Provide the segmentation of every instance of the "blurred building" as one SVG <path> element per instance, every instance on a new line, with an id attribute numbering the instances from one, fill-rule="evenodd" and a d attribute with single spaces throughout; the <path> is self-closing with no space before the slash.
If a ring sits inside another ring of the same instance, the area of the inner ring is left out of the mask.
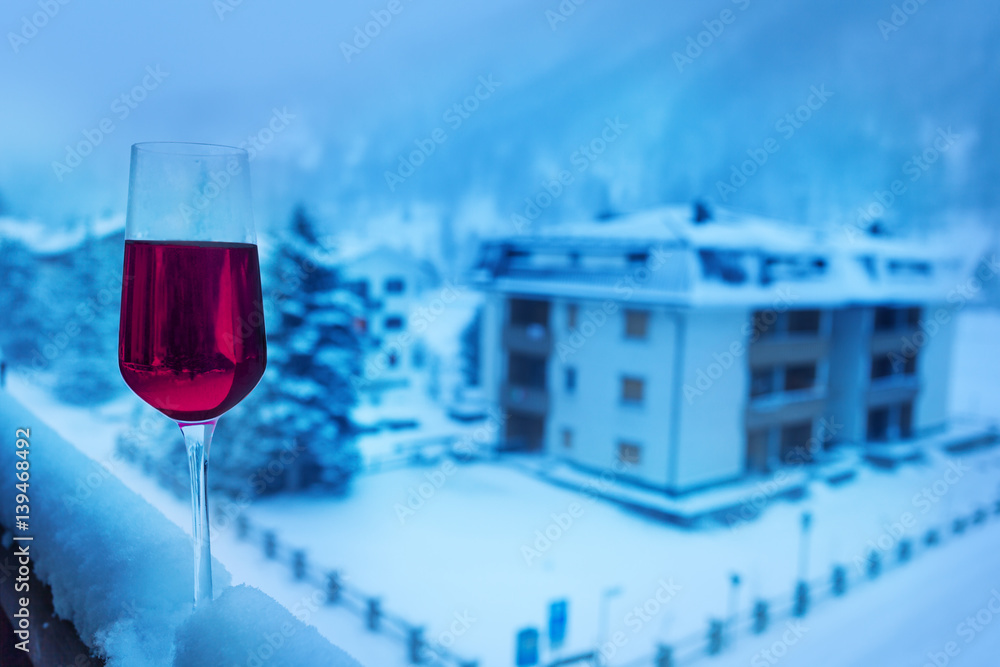
<path id="1" fill-rule="evenodd" d="M 361 334 L 365 348 L 362 390 L 376 392 L 408 386 L 415 371 L 426 365 L 426 349 L 422 342 L 420 332 L 411 331 L 411 316 L 418 311 L 426 292 L 441 283 L 438 275 L 431 264 L 408 253 L 382 244 L 358 249 L 338 258 L 342 281 L 363 301 L 363 313 L 355 326 Z"/>
<path id="2" fill-rule="evenodd" d="M 954 292 L 969 273 L 971 263 L 933 243 L 908 241 L 850 227 L 820 231 L 759 218 L 707 211 L 701 207 L 655 210 L 608 221 L 558 226 L 484 242 L 474 278 L 485 295 L 481 353 L 483 386 L 507 415 L 504 438 L 507 448 L 539 451 L 596 472 L 621 461 L 629 464 L 627 477 L 639 484 L 677 495 L 787 465 L 813 462 L 838 445 L 854 443 L 868 450 L 943 432 L 948 426 L 946 387 L 951 357 Z"/>

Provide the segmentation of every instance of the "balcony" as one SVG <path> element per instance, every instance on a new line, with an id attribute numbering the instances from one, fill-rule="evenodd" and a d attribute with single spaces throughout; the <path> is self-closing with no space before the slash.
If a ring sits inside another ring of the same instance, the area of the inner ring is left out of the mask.
<path id="1" fill-rule="evenodd" d="M 751 367 L 761 367 L 779 365 L 787 365 L 815 361 L 826 358 L 829 354 L 830 343 L 828 337 L 811 334 L 786 334 L 784 335 L 766 336 L 751 345 L 749 349 L 749 363 Z"/>
<path id="2" fill-rule="evenodd" d="M 523 325 L 509 324 L 503 331 L 503 346 L 509 351 L 541 356 L 547 356 L 551 350 L 551 336 L 546 326 L 539 324 L 531 324 Z"/>
<path id="3" fill-rule="evenodd" d="M 549 410 L 549 398 L 546 389 L 509 384 L 505 384 L 502 388 L 501 401 L 505 409 L 514 410 L 522 413 L 540 416 L 546 415 Z"/>

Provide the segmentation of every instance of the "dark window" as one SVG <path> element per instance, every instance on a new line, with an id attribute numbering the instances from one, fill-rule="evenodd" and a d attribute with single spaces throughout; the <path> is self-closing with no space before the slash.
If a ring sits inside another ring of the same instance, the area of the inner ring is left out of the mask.
<path id="1" fill-rule="evenodd" d="M 747 435 L 746 464 L 748 472 L 765 473 L 769 471 L 769 448 L 770 432 L 766 429 L 750 431 Z"/>
<path id="2" fill-rule="evenodd" d="M 753 316 L 754 337 L 759 338 L 776 333 L 779 316 L 779 314 L 773 310 L 765 310 L 763 311 L 756 311 Z"/>
<path id="3" fill-rule="evenodd" d="M 751 397 L 757 397 L 772 394 L 775 388 L 774 377 L 775 373 L 773 367 L 754 369 L 751 376 Z"/>
<path id="4" fill-rule="evenodd" d="M 572 448 L 573 442 L 573 434 L 572 430 L 568 428 L 564 428 L 562 431 L 562 441 L 563 447 L 567 449 Z"/>
<path id="5" fill-rule="evenodd" d="M 742 263 L 743 258 L 742 253 L 736 251 L 701 249 L 699 253 L 703 274 L 706 279 L 712 279 L 731 284 L 741 284 L 746 282 L 747 274 Z"/>
<path id="6" fill-rule="evenodd" d="M 812 421 L 805 421 L 784 425 L 781 430 L 780 456 L 783 463 L 804 463 L 811 460 L 811 452 L 810 441 L 812 437 Z"/>
<path id="7" fill-rule="evenodd" d="M 873 356 L 871 370 L 871 380 L 887 377 L 893 375 L 893 365 L 891 357 L 887 354 Z"/>
<path id="8" fill-rule="evenodd" d="M 384 321 L 384 326 L 386 330 L 391 331 L 395 331 L 403 329 L 403 318 L 400 316 L 387 316 Z"/>
<path id="9" fill-rule="evenodd" d="M 810 309 L 808 310 L 794 310 L 789 312 L 787 318 L 788 333 L 818 333 L 820 326 L 820 311 L 816 309 Z"/>
<path id="10" fill-rule="evenodd" d="M 916 375 L 917 358 L 915 354 L 911 356 L 906 356 L 905 360 L 903 364 L 903 372 L 907 375 Z"/>
<path id="11" fill-rule="evenodd" d="M 577 375 L 575 367 L 567 367 L 565 370 L 565 388 L 567 393 L 575 393 L 577 382 Z"/>
<path id="12" fill-rule="evenodd" d="M 906 439 L 912 437 L 912 419 L 913 407 L 912 402 L 902 403 L 899 409 L 899 433 L 900 437 Z"/>
<path id="13" fill-rule="evenodd" d="M 578 322 L 578 311 L 579 309 L 577 304 L 569 304 L 567 307 L 567 325 L 569 329 L 576 329 Z"/>
<path id="14" fill-rule="evenodd" d="M 549 302 L 543 301 L 520 299 L 511 299 L 510 304 L 510 321 L 512 325 L 521 326 L 526 326 L 532 324 L 537 324 L 548 327 Z"/>
<path id="15" fill-rule="evenodd" d="M 895 328 L 895 310 L 889 307 L 880 306 L 875 309 L 875 316 L 874 327 L 876 331 L 887 331 Z"/>
<path id="16" fill-rule="evenodd" d="M 887 407 L 871 408 L 868 413 L 867 428 L 867 440 L 877 442 L 888 440 L 889 422 L 890 415 Z"/>
<path id="17" fill-rule="evenodd" d="M 618 457 L 619 461 L 629 464 L 638 464 L 641 460 L 641 446 L 635 443 L 627 442 L 620 442 L 618 446 Z"/>
<path id="18" fill-rule="evenodd" d="M 647 339 L 649 314 L 647 311 L 633 310 L 625 310 L 625 337 L 631 339 Z"/>
<path id="19" fill-rule="evenodd" d="M 784 390 L 789 391 L 804 390 L 814 387 L 816 379 L 816 364 L 805 364 L 801 365 L 788 366 L 785 370 L 785 375 Z"/>
<path id="20" fill-rule="evenodd" d="M 648 252 L 633 252 L 627 254 L 627 260 L 629 264 L 645 264 L 648 260 L 649 256 Z"/>
<path id="21" fill-rule="evenodd" d="M 623 402 L 631 404 L 641 404 L 644 399 L 644 380 L 636 378 L 627 377 L 623 377 L 621 385 L 621 394 Z"/>
<path id="22" fill-rule="evenodd" d="M 546 358 L 516 353 L 511 353 L 509 359 L 508 377 L 510 385 L 521 387 L 540 389 L 546 389 Z"/>
<path id="23" fill-rule="evenodd" d="M 387 278 L 385 282 L 385 291 L 388 293 L 402 293 L 405 289 L 405 283 L 402 278 L 394 277 L 392 278 Z"/>
<path id="24" fill-rule="evenodd" d="M 906 309 L 906 322 L 908 326 L 916 328 L 919 324 L 919 322 L 922 312 L 920 307 L 911 307 Z"/>

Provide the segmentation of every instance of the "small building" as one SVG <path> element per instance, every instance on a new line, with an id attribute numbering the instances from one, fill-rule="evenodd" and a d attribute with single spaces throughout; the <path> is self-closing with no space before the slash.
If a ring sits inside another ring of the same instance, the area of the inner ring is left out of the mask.
<path id="1" fill-rule="evenodd" d="M 360 387 L 363 391 L 379 392 L 408 385 L 414 371 L 425 366 L 426 351 L 418 335 L 411 332 L 412 313 L 417 312 L 427 291 L 440 283 L 439 277 L 431 264 L 407 252 L 384 245 L 374 245 L 346 254 L 338 259 L 342 282 L 363 301 L 362 315 L 355 324 L 366 350 Z"/>
<path id="2" fill-rule="evenodd" d="M 541 452 L 592 471 L 603 471 L 620 461 L 628 464 L 628 481 L 676 495 L 819 458 L 839 444 L 896 443 L 943 431 L 948 423 L 946 395 L 954 330 L 952 312 L 955 287 L 967 279 L 973 264 L 938 244 L 861 233 L 855 228 L 817 230 L 754 217 L 673 206 L 607 221 L 551 227 L 532 234 L 484 241 L 473 277 L 484 294 L 481 359 L 483 388 L 506 415 L 504 440 L 507 447 Z"/>

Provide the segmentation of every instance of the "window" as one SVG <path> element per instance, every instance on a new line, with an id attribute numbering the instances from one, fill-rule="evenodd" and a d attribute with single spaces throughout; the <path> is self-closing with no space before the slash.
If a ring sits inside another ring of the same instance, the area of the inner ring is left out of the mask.
<path id="1" fill-rule="evenodd" d="M 511 353 L 509 357 L 508 370 L 508 379 L 511 386 L 539 389 L 546 389 L 546 363 L 545 358 L 517 353 Z"/>
<path id="2" fill-rule="evenodd" d="M 567 394 L 571 394 L 575 393 L 577 384 L 577 375 L 575 367 L 567 367 L 565 370 L 565 389 Z"/>
<path id="3" fill-rule="evenodd" d="M 575 329 L 578 324 L 578 314 L 579 309 L 577 304 L 569 304 L 567 307 L 567 325 L 569 329 Z"/>
<path id="4" fill-rule="evenodd" d="M 867 433 L 867 439 L 872 442 L 884 442 L 908 438 L 912 437 L 913 406 L 911 402 L 897 404 L 870 409 L 868 414 Z"/>
<path id="5" fill-rule="evenodd" d="M 648 260 L 649 256 L 648 252 L 641 251 L 639 252 L 631 252 L 627 254 L 627 262 L 630 264 L 645 264 Z"/>
<path id="6" fill-rule="evenodd" d="M 788 324 L 787 328 L 789 333 L 793 334 L 800 333 L 818 333 L 820 328 L 820 312 L 817 308 L 807 310 L 795 310 L 789 311 L 787 318 Z"/>
<path id="7" fill-rule="evenodd" d="M 625 337 L 631 339 L 647 339 L 648 327 L 649 314 L 647 311 L 633 310 L 625 310 Z"/>
<path id="8" fill-rule="evenodd" d="M 760 429 L 748 432 L 747 436 L 746 451 L 746 464 L 747 472 L 754 473 L 765 473 L 769 472 L 769 451 L 770 431 L 767 429 Z"/>
<path id="9" fill-rule="evenodd" d="M 804 421 L 784 425 L 781 430 L 780 451 L 781 460 L 783 463 L 798 464 L 810 461 L 812 457 L 811 449 L 812 429 L 812 421 Z"/>
<path id="10" fill-rule="evenodd" d="M 618 460 L 623 463 L 630 464 L 639 464 L 641 460 L 641 446 L 635 443 L 629 442 L 620 442 L 618 446 Z"/>
<path id="11" fill-rule="evenodd" d="M 795 391 L 809 389 L 814 387 L 816 379 L 816 364 L 804 364 L 802 365 L 795 365 L 786 367 L 785 371 L 784 386 L 784 391 Z"/>
<path id="12" fill-rule="evenodd" d="M 644 380 L 631 377 L 622 377 L 622 402 L 630 404 L 641 404 L 644 399 Z"/>
<path id="13" fill-rule="evenodd" d="M 751 377 L 751 397 L 757 397 L 767 395 L 773 393 L 775 389 L 775 384 L 774 379 L 776 370 L 772 367 L 763 368 L 753 369 Z"/>
<path id="14" fill-rule="evenodd" d="M 743 264 L 743 255 L 740 251 L 705 249 L 701 249 L 699 255 L 704 278 L 730 284 L 741 284 L 746 282 L 748 277 Z"/>
<path id="15" fill-rule="evenodd" d="M 869 410 L 867 424 L 867 440 L 877 442 L 888 440 L 889 422 L 889 408 L 885 407 L 875 408 Z"/>
<path id="16" fill-rule="evenodd" d="M 403 320 L 401 316 L 387 316 L 384 321 L 384 328 L 388 331 L 397 331 L 403 329 Z"/>
<path id="17" fill-rule="evenodd" d="M 922 312 L 920 307 L 908 307 L 902 308 L 883 306 L 875 308 L 874 325 L 875 331 L 890 331 L 918 326 Z"/>
<path id="18" fill-rule="evenodd" d="M 405 291 L 405 281 L 399 277 L 386 278 L 384 287 L 386 293 L 398 294 Z"/>
<path id="19" fill-rule="evenodd" d="M 568 449 L 572 448 L 573 442 L 573 434 L 572 430 L 568 428 L 564 428 L 562 431 L 562 444 L 564 448 Z"/>
<path id="20" fill-rule="evenodd" d="M 870 378 L 873 380 L 899 375 L 904 375 L 911 376 L 916 374 L 916 366 L 917 360 L 916 355 L 909 355 L 905 356 L 898 353 L 875 355 L 872 359 Z"/>
<path id="21" fill-rule="evenodd" d="M 538 324 L 544 327 L 548 327 L 549 311 L 549 302 L 543 301 L 520 299 L 510 299 L 510 321 L 512 325 L 519 326 L 527 326 L 533 324 Z"/>

